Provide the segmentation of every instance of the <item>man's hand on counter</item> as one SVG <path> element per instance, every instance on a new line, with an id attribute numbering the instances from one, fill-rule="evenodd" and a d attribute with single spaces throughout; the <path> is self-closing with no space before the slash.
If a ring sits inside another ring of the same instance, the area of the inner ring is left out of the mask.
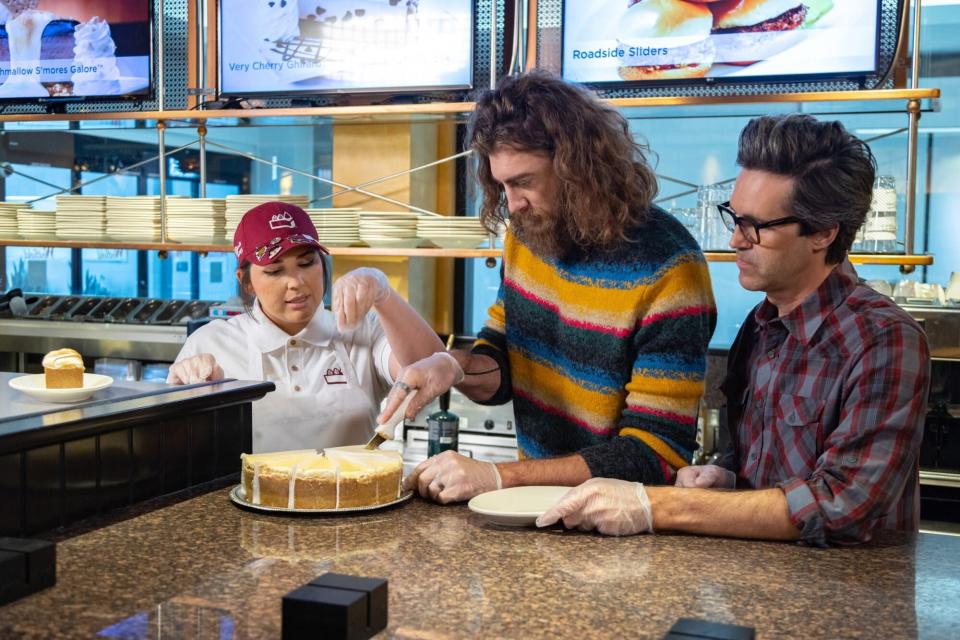
<path id="1" fill-rule="evenodd" d="M 405 418 L 413 419 L 426 405 L 464 379 L 464 373 L 456 359 L 447 352 L 437 352 L 404 368 L 399 374 L 395 383 L 388 396 L 383 410 L 378 418 L 378 424 L 384 424 L 394 414 L 409 392 L 414 389 L 418 390 L 416 398 L 410 402 L 406 412 Z"/>
<path id="2" fill-rule="evenodd" d="M 619 536 L 653 532 L 653 522 L 650 501 L 641 483 L 605 478 L 593 478 L 567 492 L 557 503 L 536 520 L 537 527 L 547 527 L 561 520 L 567 528 L 575 528 L 586 531 L 595 529 L 603 534 Z"/>
<path id="3" fill-rule="evenodd" d="M 679 468 L 674 486 L 688 488 L 698 488 L 733 489 L 736 485 L 736 474 L 718 465 L 695 465 Z"/>
<path id="4" fill-rule="evenodd" d="M 171 365 L 166 382 L 170 384 L 193 384 L 201 382 L 220 380 L 224 378 L 224 373 L 212 354 L 205 353 L 182 360 Z"/>
<path id="5" fill-rule="evenodd" d="M 502 488 L 500 476 L 495 463 L 475 460 L 452 451 L 445 451 L 422 462 L 414 470 L 403 482 L 404 490 L 415 489 L 422 497 L 428 497 L 443 504 L 467 500 L 477 495 Z"/>

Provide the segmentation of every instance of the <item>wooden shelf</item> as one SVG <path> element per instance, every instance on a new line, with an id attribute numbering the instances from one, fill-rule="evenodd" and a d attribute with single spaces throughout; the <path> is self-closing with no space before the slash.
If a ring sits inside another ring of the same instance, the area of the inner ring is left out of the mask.
<path id="1" fill-rule="evenodd" d="M 934 256 L 926 255 L 884 254 L 850 254 L 850 261 L 855 264 L 890 265 L 906 265 L 923 266 L 933 264 Z M 704 252 L 708 262 L 726 262 L 731 263 L 736 261 L 736 254 L 732 252 Z"/>
<path id="2" fill-rule="evenodd" d="M 216 119 L 238 119 L 308 117 L 364 122 L 386 118 L 423 117 L 461 117 L 473 111 L 474 103 L 470 102 L 393 105 L 372 105 L 255 109 L 132 111 L 108 112 L 70 112 L 62 114 L 17 113 L 0 115 L 0 122 L 110 121 L 110 120 L 203 122 Z M 679 96 L 609 99 L 609 103 L 620 108 L 764 103 L 875 101 L 934 99 L 940 97 L 940 90 L 933 88 L 883 90 L 783 93 L 710 96 Z"/>
<path id="3" fill-rule="evenodd" d="M 205 244 L 142 242 L 82 241 L 50 240 L 0 239 L 0 246 L 38 247 L 94 249 L 113 249 L 163 251 L 187 251 L 205 253 L 232 253 L 233 245 L 225 243 Z M 498 257 L 502 254 L 500 249 L 451 249 L 429 248 L 388 248 L 366 247 L 329 247 L 331 255 L 354 256 L 455 258 L 475 258 Z"/>
<path id="4" fill-rule="evenodd" d="M 206 253 L 225 253 L 232 252 L 232 245 L 226 243 L 202 244 L 138 242 L 82 241 L 50 240 L 0 239 L 0 246 L 16 246 L 95 249 L 100 248 L 113 249 L 167 251 L 188 251 Z M 330 247 L 330 253 L 335 256 L 410 257 L 454 258 L 499 258 L 502 250 L 489 248 L 473 249 L 402 248 L 354 247 Z M 849 259 L 856 264 L 893 265 L 908 265 L 921 266 L 933 264 L 934 257 L 929 255 L 914 255 L 892 254 L 879 255 L 869 254 L 852 254 Z M 732 252 L 705 252 L 706 259 L 710 262 L 735 262 L 737 256 Z"/>

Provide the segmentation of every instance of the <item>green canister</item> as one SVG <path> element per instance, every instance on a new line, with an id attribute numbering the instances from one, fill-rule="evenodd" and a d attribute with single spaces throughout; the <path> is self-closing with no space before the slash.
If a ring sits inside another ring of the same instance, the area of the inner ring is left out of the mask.
<path id="1" fill-rule="evenodd" d="M 427 420 L 428 432 L 428 456 L 433 456 L 447 450 L 458 451 L 459 416 L 449 411 L 450 393 L 449 391 L 439 397 L 440 410 L 430 415 Z"/>

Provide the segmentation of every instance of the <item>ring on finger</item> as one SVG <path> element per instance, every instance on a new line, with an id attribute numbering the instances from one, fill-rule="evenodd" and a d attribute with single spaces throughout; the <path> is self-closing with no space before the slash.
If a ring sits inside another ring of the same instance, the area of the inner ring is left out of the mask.
<path id="1" fill-rule="evenodd" d="M 408 392 L 411 391 L 411 387 L 407 384 L 401 380 L 397 380 L 399 381 L 396 381 L 394 386 L 404 391 L 404 392 Z"/>

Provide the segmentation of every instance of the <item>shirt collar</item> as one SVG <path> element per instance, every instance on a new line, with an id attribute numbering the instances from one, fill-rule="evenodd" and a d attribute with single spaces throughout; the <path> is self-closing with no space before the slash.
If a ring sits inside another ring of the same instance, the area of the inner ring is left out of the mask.
<path id="1" fill-rule="evenodd" d="M 787 315 L 779 319 L 792 336 L 802 344 L 808 344 L 824 321 L 853 291 L 859 281 L 857 274 L 849 260 L 845 259 L 842 263 L 836 266 L 816 290 Z M 757 308 L 754 316 L 759 329 L 778 317 L 777 307 L 765 299 Z"/>
<path id="2" fill-rule="evenodd" d="M 251 337 L 252 344 L 263 353 L 267 353 L 283 347 L 292 338 L 319 347 L 326 347 L 337 333 L 334 314 L 322 307 L 318 309 L 308 325 L 297 334 L 292 336 L 281 329 L 270 320 L 263 311 L 258 300 L 255 299 L 251 314 L 255 323 Z"/>

